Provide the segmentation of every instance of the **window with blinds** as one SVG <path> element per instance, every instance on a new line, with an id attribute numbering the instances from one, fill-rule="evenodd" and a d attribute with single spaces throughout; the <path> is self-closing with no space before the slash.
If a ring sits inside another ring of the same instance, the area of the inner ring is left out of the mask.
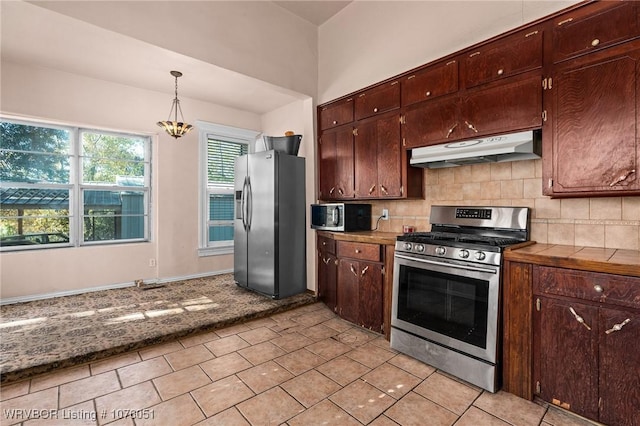
<path id="1" fill-rule="evenodd" d="M 210 137 L 207 141 L 207 175 L 208 219 L 207 225 L 208 229 L 208 241 L 210 246 L 215 246 L 224 243 L 233 242 L 234 196 L 233 192 L 234 178 L 234 162 L 237 157 L 248 153 L 248 144 L 215 139 Z"/>

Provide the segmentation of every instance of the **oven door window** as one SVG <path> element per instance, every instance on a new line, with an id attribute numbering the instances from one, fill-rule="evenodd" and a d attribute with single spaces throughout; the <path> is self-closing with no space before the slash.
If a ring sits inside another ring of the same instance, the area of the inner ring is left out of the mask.
<path id="1" fill-rule="evenodd" d="M 486 349 L 487 333 L 489 282 L 463 276 L 415 268 L 403 265 L 400 270 L 397 306 L 397 318 L 420 327 L 481 348 Z"/>

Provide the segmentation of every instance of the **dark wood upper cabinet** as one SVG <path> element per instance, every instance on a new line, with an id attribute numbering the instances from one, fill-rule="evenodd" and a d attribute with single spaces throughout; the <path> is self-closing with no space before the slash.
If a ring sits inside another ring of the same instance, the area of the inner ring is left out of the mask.
<path id="1" fill-rule="evenodd" d="M 458 95 L 453 95 L 430 101 L 413 105 L 405 110 L 402 128 L 402 133 L 403 147 L 408 149 L 432 145 L 454 140 L 453 133 L 459 125 L 460 105 L 460 99 Z"/>
<path id="2" fill-rule="evenodd" d="M 326 200 L 345 200 L 352 199 L 354 195 L 354 158 L 353 129 L 349 126 L 342 127 L 323 132 L 319 140 L 318 151 L 319 187 L 319 198 Z"/>
<path id="3" fill-rule="evenodd" d="M 319 108 L 319 117 L 320 129 L 323 130 L 351 123 L 354 119 L 354 102 L 352 97 L 323 106 Z"/>
<path id="4" fill-rule="evenodd" d="M 458 61 L 454 59 L 430 66 L 410 74 L 401 79 L 401 102 L 402 106 L 408 106 L 422 101 L 429 100 L 445 95 L 457 92 L 459 86 L 458 67 Z"/>
<path id="5" fill-rule="evenodd" d="M 400 115 L 396 113 L 392 113 L 360 123 L 356 129 L 354 148 L 355 160 L 355 198 L 361 199 L 374 198 L 400 198 L 402 194 L 402 152 L 400 140 Z"/>
<path id="6" fill-rule="evenodd" d="M 360 120 L 374 115 L 383 113 L 400 107 L 400 88 L 399 81 L 396 80 L 391 82 L 382 84 L 378 86 L 355 95 L 355 119 Z"/>
<path id="7" fill-rule="evenodd" d="M 497 80 L 508 78 L 530 70 L 542 68 L 543 60 L 543 26 L 537 26 L 514 34 L 476 49 L 472 49 L 463 55 L 462 72 L 465 87 L 470 88 Z"/>
<path id="8" fill-rule="evenodd" d="M 545 92 L 545 106 L 549 119 L 543 130 L 543 194 L 553 196 L 634 195 L 640 194 L 640 145 L 638 141 L 640 114 L 640 41 L 635 41 L 558 64 L 548 80 L 550 85 Z"/>
<path id="9" fill-rule="evenodd" d="M 587 7 L 577 9 L 557 17 L 552 21 L 553 29 L 553 48 L 550 53 L 554 63 L 606 48 L 618 43 L 624 42 L 640 36 L 640 8 L 636 1 L 603 1 L 591 4 Z"/>
<path id="10" fill-rule="evenodd" d="M 542 127 L 542 103 L 541 76 L 540 72 L 531 72 L 488 86 L 465 92 L 461 104 L 461 114 L 458 126 L 451 134 L 459 139 L 532 129 Z"/>

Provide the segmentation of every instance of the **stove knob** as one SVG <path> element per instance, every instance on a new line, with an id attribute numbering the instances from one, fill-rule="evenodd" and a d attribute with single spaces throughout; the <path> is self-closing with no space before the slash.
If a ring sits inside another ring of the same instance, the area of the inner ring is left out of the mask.
<path id="1" fill-rule="evenodd" d="M 445 247 L 440 246 L 435 248 L 435 253 L 438 255 L 443 255 L 447 252 L 446 251 Z"/>
<path id="2" fill-rule="evenodd" d="M 412 244 L 410 243 L 404 243 L 404 249 L 408 251 L 410 251 L 412 248 Z"/>
<path id="3" fill-rule="evenodd" d="M 475 253 L 475 259 L 481 261 L 485 259 L 486 258 L 486 254 L 484 252 L 480 251 L 479 251 Z"/>
<path id="4" fill-rule="evenodd" d="M 462 249 L 459 253 L 459 257 L 465 259 L 469 257 L 469 251 L 465 249 Z"/>
<path id="5" fill-rule="evenodd" d="M 424 253 L 425 249 L 424 245 L 422 244 L 418 244 L 417 246 L 416 244 L 416 248 L 415 246 L 417 252 Z"/>

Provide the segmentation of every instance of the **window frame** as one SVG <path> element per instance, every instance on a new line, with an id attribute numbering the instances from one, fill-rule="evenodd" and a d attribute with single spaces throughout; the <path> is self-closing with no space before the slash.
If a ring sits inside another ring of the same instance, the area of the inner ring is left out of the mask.
<path id="1" fill-rule="evenodd" d="M 233 240 L 213 242 L 209 241 L 209 227 L 214 221 L 209 221 L 209 197 L 213 194 L 234 194 L 233 186 L 209 184 L 208 179 L 208 139 L 212 139 L 248 145 L 248 153 L 253 153 L 256 139 L 260 136 L 262 132 L 196 120 L 196 126 L 199 131 L 199 185 L 200 189 L 199 204 L 199 243 L 198 252 L 199 256 L 210 256 L 232 254 L 234 250 Z"/>
<path id="2" fill-rule="evenodd" d="M 5 181 L 0 182 L 0 187 L 9 188 L 40 189 L 64 189 L 69 191 L 68 213 L 69 229 L 69 242 L 37 245 L 0 246 L 0 252 L 31 250 L 39 250 L 57 248 L 97 246 L 146 242 L 151 241 L 152 222 L 151 218 L 152 194 L 152 147 L 153 137 L 149 134 L 95 128 L 62 123 L 28 119 L 0 114 L 0 121 L 20 125 L 47 128 L 68 131 L 70 142 L 68 157 L 69 161 L 69 181 L 65 183 L 32 183 Z M 82 177 L 83 170 L 82 135 L 85 132 L 141 139 L 144 145 L 144 184 L 140 187 L 135 187 L 119 185 L 106 185 L 84 184 Z M 115 239 L 95 241 L 84 241 L 84 227 L 83 220 L 85 215 L 84 192 L 93 190 L 110 191 L 130 191 L 143 192 L 143 237 L 139 238 Z"/>

